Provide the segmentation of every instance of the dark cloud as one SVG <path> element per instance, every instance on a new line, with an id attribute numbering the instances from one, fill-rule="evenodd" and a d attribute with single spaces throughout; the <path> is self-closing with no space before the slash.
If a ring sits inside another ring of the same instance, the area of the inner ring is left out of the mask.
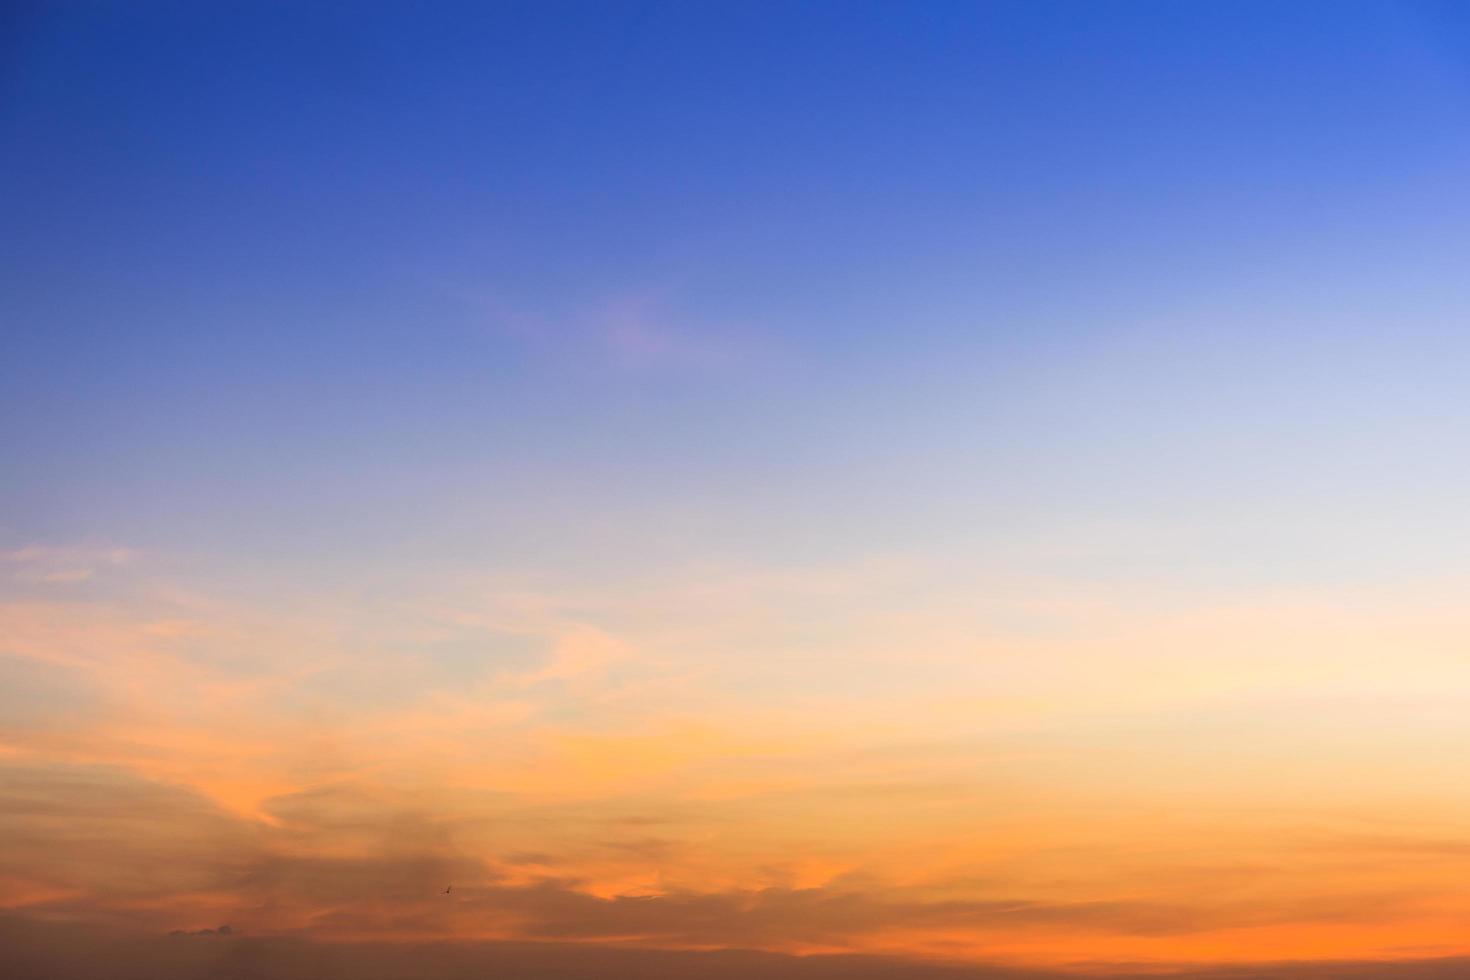
<path id="1" fill-rule="evenodd" d="M 270 807 L 280 826 L 270 827 L 226 814 L 192 791 L 161 785 L 101 767 L 0 767 L 0 873 L 30 889 L 30 910 L 55 918 L 199 932 L 224 918 L 253 935 L 292 935 L 343 940 L 499 934 L 546 942 L 708 948 L 843 947 L 886 932 L 960 934 L 975 938 L 1038 930 L 1160 936 L 1293 922 L 1383 921 L 1412 912 L 1423 898 L 1410 894 L 1325 894 L 1316 898 L 1227 900 L 1063 902 L 1004 896 L 1003 882 L 991 882 L 986 890 L 1002 898 L 940 900 L 920 892 L 893 889 L 874 879 L 849 874 L 817 888 L 780 887 L 603 898 L 587 892 L 586 883 L 569 876 L 509 880 L 499 864 L 457 847 L 452 826 L 421 812 L 398 810 L 348 786 L 278 798 Z M 662 837 L 641 837 L 600 843 L 655 866 L 676 844 Z M 576 859 L 537 854 L 542 868 L 577 867 Z"/>
<path id="2" fill-rule="evenodd" d="M 248 869 L 233 883 L 233 889 L 250 903 L 298 904 L 308 906 L 338 906 L 346 904 L 413 903 L 437 896 L 446 885 L 457 883 L 461 890 L 492 881 L 495 875 L 484 863 L 467 858 L 433 854 L 339 858 L 266 853 L 259 855 Z"/>
<path id="3" fill-rule="evenodd" d="M 180 892 L 227 888 L 256 861 L 264 840 L 259 828 L 226 814 L 194 792 L 143 780 L 115 769 L 99 766 L 3 766 L 0 774 L 0 876 L 41 883 L 60 890 L 84 893 L 100 903 Z"/>
<path id="4" fill-rule="evenodd" d="M 874 956 L 791 956 L 742 950 L 699 952 L 601 947 L 581 944 L 493 943 L 317 943 L 302 939 L 215 935 L 209 942 L 180 942 L 169 936 L 138 937 L 86 926 L 38 921 L 17 916 L 0 916 L 0 975 L 17 980 L 301 980 L 482 980 L 486 977 L 513 977 L 519 980 L 689 980 L 747 980 L 755 976 L 767 980 L 1061 980 L 1083 976 L 1113 980 L 1160 980 L 1160 969 L 1095 968 L 1081 974 L 990 965 L 946 965 Z M 1238 967 L 1182 966 L 1161 974 L 1183 980 L 1461 980 L 1470 975 L 1470 958 L 1398 962 L 1278 963 Z"/>

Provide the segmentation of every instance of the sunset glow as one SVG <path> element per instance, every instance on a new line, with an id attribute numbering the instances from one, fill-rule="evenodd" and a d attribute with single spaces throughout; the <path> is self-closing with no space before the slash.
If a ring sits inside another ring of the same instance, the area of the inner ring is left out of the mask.
<path id="1" fill-rule="evenodd" d="M 0 444 L 0 975 L 23 977 L 749 977 L 876 980 L 1171 975 L 1243 980 L 1470 977 L 1470 386 L 1470 196 L 1470 16 L 1438 3 L 976 3 L 36 4 L 4 17 L 0 64 Z"/>

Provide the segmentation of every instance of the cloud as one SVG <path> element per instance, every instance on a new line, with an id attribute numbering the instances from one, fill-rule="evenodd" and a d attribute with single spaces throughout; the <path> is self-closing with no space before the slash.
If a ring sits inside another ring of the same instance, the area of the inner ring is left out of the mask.
<path id="1" fill-rule="evenodd" d="M 836 685 L 849 673 L 873 674 L 863 650 L 819 631 L 908 571 L 888 567 L 688 576 L 656 593 L 635 580 L 599 596 L 570 587 L 537 594 L 475 579 L 458 593 L 421 587 L 385 610 L 326 601 L 310 622 L 211 605 L 50 597 L 0 605 L 1 661 L 0 904 L 31 915 L 193 933 L 226 923 L 255 937 L 531 940 L 557 944 L 880 952 L 1037 962 L 1080 956 L 1159 960 L 1233 948 L 1261 957 L 1316 951 L 1415 956 L 1459 947 L 1465 849 L 1443 808 L 1384 824 L 1348 813 L 1369 794 L 1322 797 L 1321 834 L 1301 832 L 1303 781 L 1331 782 L 1365 758 L 1304 742 L 1339 737 L 1316 713 L 1309 732 L 1297 707 L 1242 716 L 1191 710 L 1182 724 L 1077 726 L 1003 732 L 976 722 L 979 680 L 922 650 L 865 700 L 828 691 L 785 692 L 794 669 Z M 1345 743 L 1431 774 L 1453 772 L 1464 722 L 1364 731 L 1353 715 Z M 1217 791 L 1234 770 L 1254 788 L 1281 771 L 1286 807 L 1240 813 L 1241 793 Z M 970 695 L 951 715 L 932 710 L 934 691 Z M 928 685 L 904 702 L 899 671 Z"/>
<path id="2" fill-rule="evenodd" d="M 738 338 L 731 334 L 707 329 L 695 330 L 678 322 L 657 299 L 647 296 L 623 297 L 606 305 L 591 318 L 593 333 L 605 347 L 613 363 L 628 369 L 676 368 L 707 369 L 749 361 L 756 351 L 748 338 Z"/>
<path id="3" fill-rule="evenodd" d="M 222 925 L 217 928 L 207 928 L 190 931 L 188 930 L 172 930 L 169 935 L 176 936 L 189 936 L 196 937 L 215 936 L 226 937 L 234 934 L 232 927 L 227 925 Z"/>
<path id="4" fill-rule="evenodd" d="M 1144 895 L 1103 900 L 1062 900 L 1029 896 L 1000 876 L 990 882 L 988 898 L 942 898 L 926 887 L 901 887 L 870 874 L 846 873 L 813 887 L 669 887 L 652 878 L 642 893 L 603 893 L 581 873 L 588 863 L 578 849 L 533 855 L 540 871 L 526 868 L 527 855 L 508 846 L 500 857 L 476 826 L 360 788 L 339 786 L 281 796 L 269 802 L 274 825 L 241 819 L 189 789 L 157 783 L 109 767 L 0 765 L 0 878 L 7 905 L 38 917 L 202 934 L 224 918 L 253 935 L 297 934 L 340 941 L 389 938 L 405 941 L 488 939 L 632 945 L 662 948 L 879 951 L 889 944 L 937 953 L 947 945 L 972 960 L 990 945 L 1019 936 L 1071 950 L 1078 936 L 1132 937 L 1145 940 L 1280 926 L 1379 923 L 1415 910 L 1424 896 L 1385 892 L 1173 901 Z M 597 845 L 645 868 L 682 858 L 688 842 L 643 836 L 605 839 Z M 488 840 L 508 837 L 512 828 L 490 820 Z"/>
<path id="5" fill-rule="evenodd" d="M 661 291 L 622 292 L 554 316 L 525 312 L 494 293 L 459 291 L 458 298 L 472 306 L 490 329 L 539 355 L 566 364 L 637 373 L 664 371 L 712 371 L 771 359 L 772 341 L 749 329 L 709 324 L 675 310 L 668 297 Z"/>
<path id="6" fill-rule="evenodd" d="M 529 980 L 596 980 L 611 976 L 639 977 L 643 980 L 749 980 L 750 976 L 774 980 L 1062 980 L 1081 977 L 1138 980 L 1172 977 L 1178 980 L 1458 980 L 1470 974 L 1470 959 L 1442 958 L 1410 962 L 1344 961 L 1226 966 L 1171 964 L 1164 968 L 1092 967 L 1075 971 L 1028 969 L 999 964 L 943 964 L 888 956 L 842 955 L 795 956 L 747 950 L 694 951 L 615 948 L 594 945 L 509 942 L 400 943 L 317 943 L 301 937 L 213 936 L 209 942 L 179 942 L 180 937 L 141 935 L 84 924 L 50 922 L 14 915 L 0 915 L 0 971 L 8 976 L 54 980 L 91 980 L 106 963 L 109 976 L 131 980 L 342 980 L 476 980 L 488 976 L 511 976 Z"/>
<path id="7" fill-rule="evenodd" d="M 72 585 L 88 581 L 100 571 L 124 565 L 133 560 L 135 553 L 129 549 L 117 547 L 59 547 L 36 544 L 0 553 L 0 562 L 10 567 L 10 578 L 17 583 L 44 585 Z"/>
<path id="8" fill-rule="evenodd" d="M 0 862 L 0 875 L 13 883 L 11 904 L 63 908 L 105 916 L 123 914 L 136 901 L 176 900 L 201 893 L 227 893 L 261 846 L 259 831 L 247 822 L 233 818 L 193 791 L 141 779 L 111 767 L 0 764 Z"/>

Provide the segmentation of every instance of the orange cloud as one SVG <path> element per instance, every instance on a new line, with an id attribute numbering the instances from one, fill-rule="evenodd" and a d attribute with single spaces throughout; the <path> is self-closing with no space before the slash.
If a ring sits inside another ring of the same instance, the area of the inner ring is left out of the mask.
<path id="1" fill-rule="evenodd" d="M 1470 726 L 1455 700 L 1465 679 L 1449 639 L 1467 623 L 1444 602 L 1335 611 L 1306 601 L 1149 614 L 1082 601 L 1047 605 L 1056 622 L 1019 629 L 1003 616 L 979 617 L 905 561 L 847 570 L 709 573 L 701 582 L 638 583 L 627 595 L 472 585 L 406 592 L 387 607 L 324 603 L 288 614 L 155 590 L 0 601 L 0 835 L 0 902 L 31 915 L 194 932 L 228 922 L 251 935 L 526 940 L 566 944 L 877 955 L 1072 968 L 1084 962 L 1156 964 L 1448 955 L 1464 952 L 1462 882 L 1470 864 L 1470 794 L 1456 778 Z M 873 592 L 911 595 L 913 607 L 870 609 Z"/>

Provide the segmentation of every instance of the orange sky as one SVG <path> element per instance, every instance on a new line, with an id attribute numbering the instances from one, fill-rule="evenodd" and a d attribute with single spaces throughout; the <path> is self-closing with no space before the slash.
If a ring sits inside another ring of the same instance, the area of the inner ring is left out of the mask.
<path id="1" fill-rule="evenodd" d="M 944 570 L 905 560 L 764 576 L 748 569 L 706 570 L 699 591 L 676 580 L 629 583 L 626 594 L 532 593 L 501 581 L 405 582 L 387 609 L 338 597 L 287 614 L 184 590 L 161 579 L 146 555 L 98 565 L 92 595 L 58 582 L 2 608 L 8 713 L 0 764 L 6 798 L 0 906 L 49 921 L 127 922 L 156 933 L 228 924 L 249 936 L 304 935 L 323 940 L 523 939 L 672 949 L 881 954 L 938 961 L 1060 967 L 1434 957 L 1467 954 L 1470 789 L 1454 778 L 1470 723 L 1450 696 L 1466 675 L 1453 654 L 1464 615 L 1423 589 L 1370 604 L 1282 598 L 1268 606 L 1146 609 L 1124 596 L 1050 594 L 1046 625 L 980 626 Z M 526 654 L 460 682 L 443 676 L 446 646 L 473 658 L 521 648 Z M 993 624 L 1023 618 L 1031 601 L 991 594 L 985 615 Z M 11 572 L 44 569 L 51 555 L 8 555 Z M 861 683 L 822 685 L 804 678 L 846 671 Z M 765 634 L 763 655 L 747 654 L 748 637 Z M 914 598 L 872 608 L 876 593 Z"/>

